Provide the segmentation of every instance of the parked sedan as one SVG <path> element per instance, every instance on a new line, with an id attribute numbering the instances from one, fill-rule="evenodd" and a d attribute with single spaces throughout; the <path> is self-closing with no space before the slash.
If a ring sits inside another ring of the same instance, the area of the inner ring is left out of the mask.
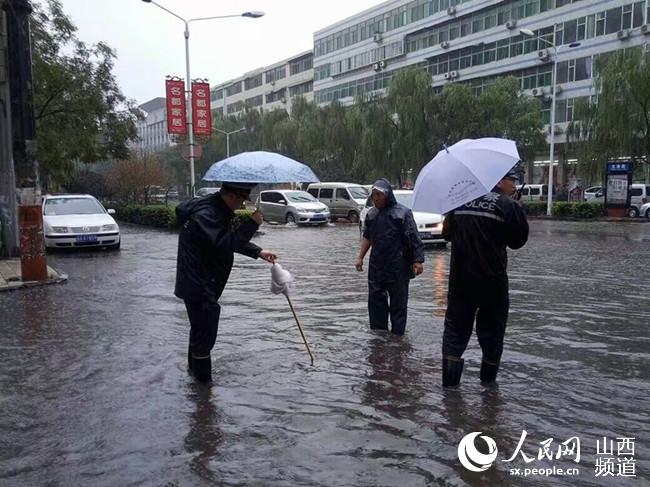
<path id="1" fill-rule="evenodd" d="M 442 215 L 436 213 L 422 212 L 412 212 L 418 229 L 419 236 L 424 244 L 432 244 L 442 248 L 446 246 L 446 242 L 442 237 L 442 226 L 444 218 Z M 393 192 L 397 201 L 407 207 L 412 209 L 413 197 L 413 190 L 394 190 Z M 362 211 L 359 224 L 361 234 L 362 233 L 366 215 L 373 205 L 371 197 L 368 197 L 365 207 Z"/>
<path id="2" fill-rule="evenodd" d="M 115 213 L 113 209 L 106 210 L 97 199 L 90 195 L 73 194 L 65 195 L 46 195 L 43 201 L 43 220 L 45 243 L 46 247 L 51 248 L 92 247 L 105 247 L 119 250 L 120 244 L 120 236 L 119 227 L 111 215 Z"/>
<path id="3" fill-rule="evenodd" d="M 330 212 L 327 206 L 319 201 L 310 194 L 304 191 L 294 190 L 268 190 L 266 191 L 261 191 L 257 203 L 262 212 L 265 221 L 284 223 L 309 224 L 327 224 L 330 220 Z"/>

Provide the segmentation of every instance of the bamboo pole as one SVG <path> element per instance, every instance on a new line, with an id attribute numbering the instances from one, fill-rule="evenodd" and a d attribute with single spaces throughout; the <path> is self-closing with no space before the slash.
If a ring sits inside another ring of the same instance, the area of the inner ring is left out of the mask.
<path id="1" fill-rule="evenodd" d="M 285 294 L 291 310 L 295 320 L 298 327 L 304 343 L 310 357 L 312 367 L 314 364 L 314 358 L 307 341 L 302 328 L 291 301 L 288 295 Z"/>

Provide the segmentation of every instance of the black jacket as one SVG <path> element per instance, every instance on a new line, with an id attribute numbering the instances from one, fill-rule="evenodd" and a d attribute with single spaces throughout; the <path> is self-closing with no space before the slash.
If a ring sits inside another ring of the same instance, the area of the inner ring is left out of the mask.
<path id="1" fill-rule="evenodd" d="M 382 184 L 386 192 L 387 198 L 387 205 L 380 210 L 374 207 L 369 210 L 364 222 L 364 228 L 363 237 L 370 240 L 372 246 L 369 263 L 368 280 L 381 283 L 396 282 L 403 279 L 409 279 L 415 277 L 412 267 L 414 262 L 424 262 L 423 247 L 411 209 L 397 202 L 388 182 L 384 183 L 377 181 L 374 186 Z"/>
<path id="2" fill-rule="evenodd" d="M 219 193 L 206 197 L 193 199 L 183 203 L 176 208 L 177 221 L 182 225 L 179 238 L 175 295 L 182 299 L 192 301 L 217 301 L 225 288 L 233 263 L 235 251 L 253 258 L 259 257 L 261 248 L 249 242 L 259 226 L 253 219 L 247 219 L 241 223 L 237 229 L 233 231 L 234 213 L 225 203 Z"/>
<path id="3" fill-rule="evenodd" d="M 525 213 L 522 207 L 496 187 L 493 191 L 456 209 L 446 217 L 443 236 L 452 243 L 449 288 L 450 292 L 461 292 L 465 290 L 473 292 L 477 289 L 508 290 L 507 268 L 507 247 L 514 249 L 522 248 L 527 241 L 529 229 Z"/>

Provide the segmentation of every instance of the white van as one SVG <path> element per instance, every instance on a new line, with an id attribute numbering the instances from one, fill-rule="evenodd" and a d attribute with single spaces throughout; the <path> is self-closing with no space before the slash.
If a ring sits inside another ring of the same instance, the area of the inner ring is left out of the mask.
<path id="1" fill-rule="evenodd" d="M 547 201 L 548 195 L 548 184 L 525 184 L 522 191 L 522 185 L 517 185 L 516 187 L 518 191 L 521 191 L 521 201 Z"/>
<path id="2" fill-rule="evenodd" d="M 367 189 L 359 184 L 336 182 L 331 182 L 327 183 L 313 183 L 308 186 L 307 192 L 329 207 L 331 222 L 339 218 L 344 218 L 353 223 L 357 223 L 364 206 L 369 193 Z"/>
<path id="3" fill-rule="evenodd" d="M 635 183 L 630 186 L 630 206 L 627 211 L 627 215 L 634 218 L 640 216 L 640 208 L 646 203 L 650 200 L 650 185 L 645 184 L 641 183 Z"/>

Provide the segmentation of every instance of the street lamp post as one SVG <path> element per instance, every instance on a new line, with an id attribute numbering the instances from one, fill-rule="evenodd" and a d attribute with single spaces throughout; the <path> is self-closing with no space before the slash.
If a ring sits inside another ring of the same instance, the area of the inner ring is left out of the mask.
<path id="1" fill-rule="evenodd" d="M 549 160 L 548 183 L 547 206 L 547 215 L 552 216 L 553 173 L 555 134 L 555 116 L 556 94 L 557 71 L 558 53 L 563 46 L 557 46 L 553 43 L 535 34 L 532 30 L 526 29 L 519 29 L 520 34 L 530 37 L 534 37 L 550 46 L 554 52 L 553 59 L 554 57 L 552 76 L 551 102 L 550 121 L 550 149 Z M 567 44 L 569 48 L 576 47 L 581 44 L 576 42 L 576 43 Z"/>
<path id="2" fill-rule="evenodd" d="M 226 158 L 230 157 L 230 148 L 229 139 L 230 135 L 241 132 L 246 130 L 246 127 L 243 127 L 239 129 L 234 131 L 227 132 L 219 129 L 213 128 L 214 131 L 217 132 L 224 134 L 226 137 L 226 145 L 227 153 Z"/>
<path id="3" fill-rule="evenodd" d="M 186 65 L 186 74 L 187 120 L 188 138 L 190 171 L 190 192 L 193 197 L 195 194 L 195 155 L 192 112 L 192 100 L 190 70 L 189 43 L 189 38 L 190 34 L 189 27 L 190 22 L 218 19 L 237 17 L 256 18 L 264 16 L 264 12 L 256 11 L 250 11 L 240 14 L 236 14 L 185 19 L 168 9 L 152 0 L 141 0 L 145 3 L 150 3 L 155 5 L 166 12 L 179 19 L 184 23 L 185 27 L 184 35 L 185 43 Z"/>

